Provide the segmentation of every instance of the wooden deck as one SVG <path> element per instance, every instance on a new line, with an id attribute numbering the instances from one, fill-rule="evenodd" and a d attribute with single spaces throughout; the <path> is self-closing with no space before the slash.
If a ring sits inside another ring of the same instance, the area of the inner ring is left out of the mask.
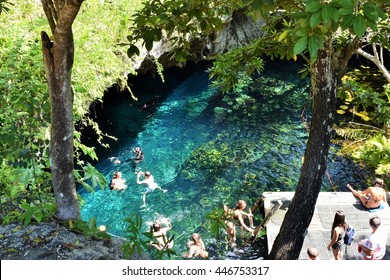
<path id="1" fill-rule="evenodd" d="M 331 251 L 327 250 L 327 245 L 330 239 L 331 228 L 336 210 L 343 210 L 346 215 L 347 222 L 355 228 L 356 232 L 356 238 L 351 246 L 348 246 L 344 254 L 344 258 L 357 260 L 362 259 L 361 255 L 357 252 L 357 245 L 360 240 L 370 235 L 371 229 L 368 224 L 369 218 L 373 215 L 378 215 L 381 219 L 383 227 L 390 233 L 390 209 L 389 204 L 385 204 L 383 209 L 371 213 L 361 205 L 359 200 L 354 197 L 351 192 L 321 192 L 318 198 L 313 218 L 307 232 L 299 259 L 308 259 L 306 251 L 309 246 L 316 247 L 319 251 L 321 260 L 329 260 L 334 259 Z M 271 249 L 274 241 L 278 233 L 286 212 L 295 192 L 263 192 L 265 214 L 279 201 L 283 204 L 271 218 L 266 225 L 268 246 L 269 250 Z M 390 260 L 390 234 L 388 234 L 386 255 L 384 259 Z M 387 196 L 390 197 L 390 192 Z"/>

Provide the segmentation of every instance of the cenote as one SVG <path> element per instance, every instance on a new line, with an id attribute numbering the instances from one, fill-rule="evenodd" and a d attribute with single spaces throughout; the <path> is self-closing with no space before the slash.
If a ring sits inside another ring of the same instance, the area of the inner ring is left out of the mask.
<path id="1" fill-rule="evenodd" d="M 194 231 L 200 233 L 213 260 L 230 258 L 253 259 L 264 257 L 267 251 L 264 237 L 250 248 L 242 248 L 242 242 L 235 248 L 229 248 L 223 234 L 218 241 L 210 232 L 210 221 L 206 218 L 207 214 L 225 204 L 233 208 L 239 199 L 245 199 L 250 207 L 259 199 L 263 191 L 294 191 L 299 175 L 308 133 L 301 119 L 302 111 L 308 101 L 309 79 L 301 79 L 297 72 L 302 66 L 296 63 L 268 62 L 260 77 L 250 81 L 243 81 L 233 93 L 221 95 L 211 88 L 206 65 L 190 65 L 183 69 L 173 69 L 166 72 L 164 84 L 158 76 L 145 75 L 130 80 L 130 85 L 138 101 L 134 101 L 128 93 L 111 92 L 105 95 L 103 106 L 95 106 L 98 121 L 103 131 L 119 139 L 110 143 L 110 149 L 98 149 L 99 162 L 94 165 L 109 182 L 115 170 L 121 171 L 127 183 L 127 189 L 121 192 L 111 191 L 108 187 L 90 192 L 80 188 L 79 193 L 84 201 L 81 210 L 83 220 L 95 217 L 98 225 L 105 225 L 109 233 L 123 237 L 128 224 L 124 219 L 135 213 L 142 217 L 145 231 L 149 230 L 151 223 L 157 219 L 168 218 L 173 222 L 169 236 L 175 235 L 174 239 L 177 255 L 172 259 L 180 259 L 182 252 L 186 251 L 186 243 Z M 353 169 L 357 168 L 347 160 L 336 156 L 337 147 L 332 146 L 327 169 L 329 177 L 323 180 L 323 191 L 338 190 L 348 181 L 352 182 L 361 180 Z M 136 184 L 136 175 L 130 162 L 124 162 L 133 157 L 132 147 L 141 146 L 144 153 L 144 160 L 137 166 L 137 170 L 150 170 L 159 186 L 169 191 L 165 193 L 157 190 L 146 195 L 146 207 L 142 208 L 142 196 L 146 187 Z M 259 224 L 263 216 L 258 211 L 255 215 L 255 225 Z M 114 164 L 113 158 L 119 159 L 122 163 Z M 310 111 L 307 115 L 310 121 Z"/>

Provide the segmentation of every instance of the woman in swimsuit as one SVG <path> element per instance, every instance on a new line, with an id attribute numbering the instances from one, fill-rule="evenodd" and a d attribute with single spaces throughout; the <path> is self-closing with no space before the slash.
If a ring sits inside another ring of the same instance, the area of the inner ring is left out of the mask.
<path id="1" fill-rule="evenodd" d="M 340 210 L 338 210 L 335 215 L 332 227 L 331 236 L 331 240 L 327 247 L 329 251 L 331 248 L 335 259 L 336 260 L 342 260 L 343 258 L 343 240 L 348 226 L 346 222 L 345 221 L 345 216 L 344 211 Z"/>
<path id="2" fill-rule="evenodd" d="M 350 184 L 347 184 L 347 188 L 351 191 L 353 195 L 359 198 L 364 206 L 369 209 L 373 209 L 377 208 L 381 205 L 381 201 L 386 202 L 387 202 L 386 193 L 386 192 L 383 188 L 384 181 L 380 178 L 376 178 L 375 182 L 373 187 L 370 187 L 363 191 L 358 190 L 354 190 Z"/>

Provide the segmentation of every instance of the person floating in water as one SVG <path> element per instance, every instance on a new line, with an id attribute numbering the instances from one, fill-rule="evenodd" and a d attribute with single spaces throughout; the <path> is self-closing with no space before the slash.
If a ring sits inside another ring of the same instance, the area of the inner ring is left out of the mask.
<path id="1" fill-rule="evenodd" d="M 122 162 L 116 157 L 109 157 L 108 160 L 114 165 L 118 165 Z"/>
<path id="2" fill-rule="evenodd" d="M 138 107 L 138 110 L 141 111 L 147 111 L 151 113 L 150 108 L 154 106 L 157 103 L 159 96 L 155 96 L 147 103 L 146 103 L 143 105 L 142 106 L 134 104 L 130 104 L 128 105 Z"/>
<path id="3" fill-rule="evenodd" d="M 126 180 L 122 178 L 122 176 L 121 172 L 117 171 L 115 171 L 112 179 L 110 185 L 110 190 L 115 190 L 120 191 L 126 189 L 127 187 L 125 183 L 126 183 Z"/>
<path id="4" fill-rule="evenodd" d="M 387 195 L 385 190 L 383 187 L 384 182 L 383 179 L 377 178 L 376 179 L 374 183 L 374 186 L 370 187 L 363 191 L 358 190 L 354 190 L 350 184 L 347 184 L 347 188 L 351 191 L 353 195 L 360 199 L 360 200 L 365 207 L 369 209 L 375 209 L 380 207 L 381 206 L 381 202 L 387 202 Z"/>
<path id="5" fill-rule="evenodd" d="M 157 184 L 154 180 L 154 178 L 152 174 L 148 171 L 144 172 L 140 171 L 137 174 L 137 184 L 141 184 L 146 185 L 147 188 L 142 198 L 143 199 L 143 203 L 142 207 L 145 207 L 146 205 L 146 194 L 155 190 L 155 189 L 159 189 L 165 193 L 168 190 L 163 189 L 159 186 Z M 142 181 L 140 178 L 141 178 L 142 175 L 144 177 Z"/>

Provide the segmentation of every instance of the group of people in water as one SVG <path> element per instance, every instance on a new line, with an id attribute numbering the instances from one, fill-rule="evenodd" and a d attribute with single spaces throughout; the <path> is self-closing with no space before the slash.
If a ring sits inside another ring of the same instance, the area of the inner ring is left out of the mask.
<path id="1" fill-rule="evenodd" d="M 255 233 L 255 228 L 253 222 L 253 215 L 250 208 L 246 213 L 247 203 L 243 200 L 239 200 L 233 210 L 224 205 L 223 206 L 226 231 L 231 246 L 236 246 L 237 227 L 241 229 L 241 235 L 243 238 L 246 230 L 252 237 Z M 359 249 L 365 259 L 381 259 L 384 254 L 384 249 L 387 245 L 379 228 L 381 222 L 379 217 L 374 216 L 370 219 L 369 223 L 373 231 L 371 236 L 359 242 Z M 351 191 L 353 195 L 360 199 L 363 206 L 370 210 L 380 209 L 382 201 L 387 203 L 386 192 L 383 186 L 384 183 L 382 179 L 377 178 L 373 186 L 362 191 L 356 190 L 348 183 L 346 188 Z M 328 249 L 332 251 L 335 259 L 343 259 L 342 242 L 348 226 L 345 220 L 345 215 L 343 211 L 339 210 L 335 215 L 331 233 L 331 240 L 328 245 Z M 154 241 L 150 241 L 150 245 L 158 250 L 173 249 L 173 240 L 168 238 L 167 232 L 172 229 L 171 221 L 166 219 L 162 221 L 155 221 L 152 226 Z M 195 257 L 207 259 L 209 254 L 201 237 L 198 233 L 193 233 L 187 244 L 188 251 L 181 255 L 185 258 L 193 258 Z M 161 188 L 155 181 L 153 176 L 150 171 L 138 171 L 136 177 L 136 183 L 140 185 L 146 185 L 146 190 L 142 196 L 143 205 L 140 207 L 146 207 L 146 194 L 160 188 L 164 193 L 168 191 Z M 115 171 L 110 184 L 110 189 L 120 191 L 126 189 L 126 181 L 122 176 L 121 171 Z M 136 170 L 136 166 L 145 158 L 141 147 L 137 147 L 132 150 L 135 155 L 131 160 L 134 171 Z M 311 247 L 306 251 L 310 259 L 319 259 L 319 254 L 316 248 Z M 115 165 L 121 162 L 117 159 L 115 159 Z"/>
<path id="2" fill-rule="evenodd" d="M 168 238 L 167 232 L 173 228 L 169 219 L 165 219 L 161 221 L 155 221 L 152 226 L 154 240 L 150 242 L 150 245 L 158 250 L 172 249 L 174 242 Z M 187 242 L 188 252 L 181 254 L 185 258 L 192 258 L 196 257 L 203 258 L 208 258 L 208 253 L 206 250 L 203 240 L 198 233 L 193 233 L 190 240 Z M 155 181 L 153 176 L 149 170 L 144 172 L 140 170 L 136 172 L 136 183 L 140 185 L 146 185 L 146 190 L 142 196 L 143 205 L 141 207 L 146 207 L 146 194 L 159 188 L 164 193 L 168 191 L 160 187 Z M 119 171 L 115 171 L 110 183 L 110 190 L 121 191 L 127 189 L 126 180 L 122 177 L 122 173 Z M 135 172 L 138 164 L 144 159 L 144 155 L 142 149 L 138 147 L 133 148 L 134 157 L 129 160 L 124 161 L 126 162 L 131 161 L 132 168 Z M 113 157 L 109 159 L 114 165 L 118 165 L 122 163 L 118 158 Z"/>
<path id="3" fill-rule="evenodd" d="M 165 193 L 168 190 L 163 189 L 154 181 L 154 177 L 149 170 L 144 172 L 139 170 L 137 173 L 136 182 L 137 184 L 146 186 L 146 190 L 143 194 L 142 198 L 143 204 L 141 207 L 146 207 L 146 194 L 155 190 L 155 189 L 159 189 Z M 110 185 L 110 190 L 114 190 L 119 191 L 125 190 L 127 188 L 126 184 L 126 180 L 122 177 L 122 173 L 119 171 L 115 171 L 112 179 Z M 144 158 L 143 150 L 139 147 L 133 148 L 134 157 L 130 159 L 125 161 L 126 162 L 130 161 L 133 169 L 135 172 L 137 164 L 141 163 Z M 121 163 L 119 159 L 115 158 L 113 161 L 114 164 L 119 164 Z"/>
<path id="4" fill-rule="evenodd" d="M 248 231 L 253 237 L 254 233 L 253 217 L 250 208 L 248 212 L 244 211 L 247 205 L 244 200 L 239 200 L 234 209 L 230 209 L 224 204 L 224 217 L 226 225 L 226 231 L 229 237 L 229 244 L 232 246 L 236 246 L 236 227 L 240 227 L 242 231 L 242 238 L 244 234 L 243 230 Z M 156 239 L 149 244 L 159 250 L 173 249 L 173 240 L 168 239 L 167 232 L 172 229 L 171 222 L 169 219 L 163 219 L 163 221 L 155 221 L 152 226 L 153 230 L 153 237 Z M 182 253 L 182 257 L 189 259 L 199 257 L 197 258 L 208 259 L 209 254 L 204 243 L 199 233 L 193 233 L 190 240 L 187 243 L 188 252 Z M 246 225 L 245 220 L 248 220 L 249 225 Z"/>

